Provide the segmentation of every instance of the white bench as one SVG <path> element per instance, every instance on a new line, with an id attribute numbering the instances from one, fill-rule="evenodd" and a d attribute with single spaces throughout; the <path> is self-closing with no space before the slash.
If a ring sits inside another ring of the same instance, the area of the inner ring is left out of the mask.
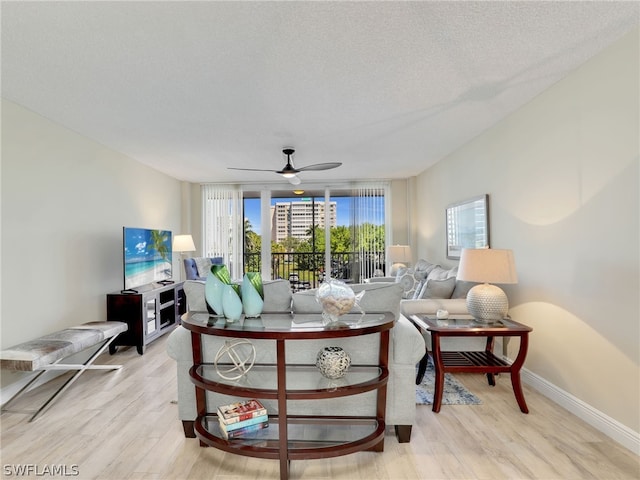
<path id="1" fill-rule="evenodd" d="M 47 371 L 54 370 L 78 371 L 69 379 L 37 410 L 21 411 L 19 413 L 34 413 L 29 422 L 41 414 L 85 371 L 89 369 L 98 369 L 115 370 L 120 369 L 122 365 L 93 365 L 95 360 L 110 344 L 119 334 L 129 329 L 127 323 L 116 321 L 105 321 L 103 322 L 90 322 L 77 326 L 65 329 L 15 346 L 0 352 L 0 365 L 2 369 L 18 371 L 38 372 L 33 378 L 2 406 L 2 411 L 16 411 L 7 409 L 18 397 L 27 392 L 40 376 Z M 63 359 L 96 345 L 100 345 L 97 351 L 87 360 L 82 364 L 70 364 L 60 363 Z"/>

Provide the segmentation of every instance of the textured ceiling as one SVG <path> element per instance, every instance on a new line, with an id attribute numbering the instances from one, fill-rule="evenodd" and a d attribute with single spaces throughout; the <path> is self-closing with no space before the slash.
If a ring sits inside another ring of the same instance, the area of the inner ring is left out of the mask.
<path id="1" fill-rule="evenodd" d="M 227 181 L 278 181 L 276 174 L 228 170 L 226 166 L 277 169 L 284 165 L 283 146 L 295 147 L 295 166 L 326 162 L 344 162 L 337 170 L 301 173 L 302 182 L 317 179 L 398 178 L 416 175 L 527 102 L 639 24 L 639 2 L 206 2 L 2 2 L 2 96 L 107 146 L 177 178 L 194 182 Z"/>

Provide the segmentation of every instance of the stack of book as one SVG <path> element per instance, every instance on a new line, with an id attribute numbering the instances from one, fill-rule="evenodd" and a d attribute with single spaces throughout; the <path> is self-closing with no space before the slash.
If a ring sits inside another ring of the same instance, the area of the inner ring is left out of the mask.
<path id="1" fill-rule="evenodd" d="M 268 417 L 266 409 L 257 399 L 252 399 L 218 407 L 217 412 L 221 431 L 225 439 L 237 438 L 257 431 L 268 427 Z"/>

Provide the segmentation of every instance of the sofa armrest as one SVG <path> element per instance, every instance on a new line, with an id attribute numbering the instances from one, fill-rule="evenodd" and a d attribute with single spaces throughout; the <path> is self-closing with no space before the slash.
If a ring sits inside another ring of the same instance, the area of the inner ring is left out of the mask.
<path id="1" fill-rule="evenodd" d="M 425 340 L 416 327 L 404 316 L 400 315 L 394 326 L 392 333 L 392 345 L 393 364 L 415 365 L 424 355 L 426 351 Z"/>
<path id="2" fill-rule="evenodd" d="M 438 309 L 444 309 L 448 311 L 451 316 L 459 316 L 471 318 L 468 313 L 466 305 L 466 299 L 420 299 L 418 300 L 402 300 L 400 307 L 402 314 L 408 318 L 412 315 L 418 314 L 435 316 Z M 486 343 L 486 337 L 477 337 L 447 337 L 441 338 L 441 347 L 442 351 L 484 351 Z M 431 351 L 431 336 L 429 332 L 421 332 L 427 347 Z"/>

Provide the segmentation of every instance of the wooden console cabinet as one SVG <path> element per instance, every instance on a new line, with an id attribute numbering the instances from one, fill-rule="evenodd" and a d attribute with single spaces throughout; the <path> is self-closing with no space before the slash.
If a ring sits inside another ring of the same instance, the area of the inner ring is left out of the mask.
<path id="1" fill-rule="evenodd" d="M 186 312 L 186 299 L 183 287 L 183 282 L 165 285 L 154 284 L 139 288 L 137 293 L 128 293 L 116 292 L 107 294 L 107 321 L 120 321 L 128 323 L 128 331 L 120 334 L 110 346 L 110 353 L 114 354 L 118 346 L 135 346 L 141 356 L 144 352 L 145 346 L 174 328 L 179 324 L 180 316 Z"/>

